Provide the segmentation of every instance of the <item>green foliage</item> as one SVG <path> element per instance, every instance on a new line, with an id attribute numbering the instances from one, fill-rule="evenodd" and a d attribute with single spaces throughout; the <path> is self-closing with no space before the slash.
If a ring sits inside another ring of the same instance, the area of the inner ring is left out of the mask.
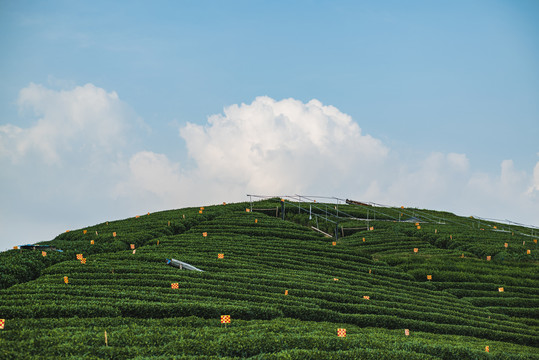
<path id="1" fill-rule="evenodd" d="M 319 203 L 311 213 L 321 217 L 310 219 L 307 212 L 287 203 L 284 222 L 278 210 L 245 212 L 250 203 L 206 206 L 201 215 L 198 208 L 172 210 L 100 224 L 61 234 L 47 244 L 63 249 L 63 253 L 50 253 L 44 258 L 39 251 L 9 251 L 0 255 L 0 318 L 6 318 L 6 328 L 0 332 L 0 358 L 156 358 L 238 358 L 403 359 L 466 358 L 537 359 L 539 293 L 536 251 L 528 255 L 522 241 L 534 244 L 521 228 L 501 231 L 479 230 L 483 227 L 501 226 L 457 217 L 451 214 L 412 209 L 370 209 L 340 204 L 339 210 L 358 219 L 338 218 L 339 239 L 329 238 L 309 228 L 315 226 L 335 235 L 335 224 L 328 221 L 337 209 Z M 176 258 L 200 268 L 205 272 L 185 271 L 166 265 L 165 258 Z M 418 230 L 412 222 L 398 222 L 401 213 L 411 218 L 420 216 L 445 220 L 424 222 Z M 281 210 L 279 198 L 254 204 L 254 208 Z M 225 328 L 218 322 L 222 314 L 232 315 L 232 323 Z M 336 337 L 336 328 L 347 328 L 347 338 Z M 88 260 L 84 265 L 75 258 L 80 252 Z M 108 347 L 104 342 L 104 330 L 108 333 Z M 179 289 L 171 289 L 171 283 L 179 283 Z M 410 329 L 411 335 L 405 337 L 403 329 Z"/>

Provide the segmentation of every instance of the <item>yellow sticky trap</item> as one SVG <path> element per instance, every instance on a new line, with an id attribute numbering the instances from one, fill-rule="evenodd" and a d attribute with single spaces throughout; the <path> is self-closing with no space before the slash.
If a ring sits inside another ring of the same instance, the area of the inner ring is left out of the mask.
<path id="1" fill-rule="evenodd" d="M 86 258 L 82 258 L 81 260 L 81 264 L 86 264 Z"/>
<path id="2" fill-rule="evenodd" d="M 533 242 L 537 244 L 538 243 L 537 239 L 532 240 L 535 241 Z"/>
<path id="3" fill-rule="evenodd" d="M 47 256 L 47 253 L 44 251 L 42 251 L 42 256 L 45 257 Z"/>
<path id="4" fill-rule="evenodd" d="M 113 237 L 116 237 L 116 232 L 113 232 Z"/>
<path id="5" fill-rule="evenodd" d="M 409 336 L 409 329 L 405 329 L 405 336 Z"/>
<path id="6" fill-rule="evenodd" d="M 159 245 L 159 240 L 157 240 L 157 245 Z"/>
<path id="7" fill-rule="evenodd" d="M 67 285 L 69 281 L 68 282 L 68 277 L 66 276 L 64 276 L 64 281 Z"/>
<path id="8" fill-rule="evenodd" d="M 168 221 L 168 226 L 170 226 L 170 221 Z"/>
<path id="9" fill-rule="evenodd" d="M 201 210 L 199 210 L 199 214 L 202 214 L 204 212 Z"/>
<path id="10" fill-rule="evenodd" d="M 258 219 L 255 219 L 255 223 L 258 223 Z"/>
<path id="11" fill-rule="evenodd" d="M 130 244 L 130 249 L 135 249 L 135 244 Z"/>
<path id="12" fill-rule="evenodd" d="M 334 281 L 339 281 L 339 279 L 337 278 L 333 278 Z"/>
<path id="13" fill-rule="evenodd" d="M 372 272 L 372 269 L 369 269 L 369 274 L 373 273 Z"/>
<path id="14" fill-rule="evenodd" d="M 369 230 L 372 231 L 374 230 L 374 228 L 372 225 Z"/>
<path id="15" fill-rule="evenodd" d="M 404 206 L 401 206 L 401 209 L 404 209 Z"/>
<path id="16" fill-rule="evenodd" d="M 417 228 L 418 230 L 421 229 L 421 226 L 418 225 Z"/>
<path id="17" fill-rule="evenodd" d="M 76 256 L 77 260 L 82 260 L 83 256 L 83 254 L 77 254 Z"/>
<path id="18" fill-rule="evenodd" d="M 461 258 L 462 258 L 466 257 L 464 255 L 464 253 L 462 253 Z"/>
<path id="19" fill-rule="evenodd" d="M 185 219 L 185 214 L 182 215 L 183 219 Z"/>
<path id="20" fill-rule="evenodd" d="M 179 283 L 171 283 L 171 289 L 179 289 Z"/>
<path id="21" fill-rule="evenodd" d="M 13 249 L 17 250 L 18 248 L 18 246 L 13 246 Z"/>
<path id="22" fill-rule="evenodd" d="M 500 292 L 504 292 L 504 288 L 503 287 L 499 287 L 498 290 Z"/>
<path id="23" fill-rule="evenodd" d="M 529 248 L 527 251 L 528 256 L 529 255 L 531 254 L 531 250 Z"/>
<path id="24" fill-rule="evenodd" d="M 336 246 L 336 242 L 334 242 L 336 241 L 332 242 L 332 246 Z"/>
<path id="25" fill-rule="evenodd" d="M 288 295 L 288 290 L 285 290 L 284 295 Z"/>
<path id="26" fill-rule="evenodd" d="M 485 346 L 485 351 L 488 352 L 489 352 L 489 346 Z"/>
<path id="27" fill-rule="evenodd" d="M 337 329 L 337 336 L 340 337 L 346 337 L 346 329 L 342 328 L 338 328 L 340 329 Z"/>
<path id="28" fill-rule="evenodd" d="M 363 296 L 363 299 L 368 300 L 370 300 L 370 296 Z"/>
<path id="29" fill-rule="evenodd" d="M 451 241 L 453 238 L 451 234 L 450 237 Z"/>
<path id="30" fill-rule="evenodd" d="M 437 233 L 437 229 L 435 229 L 435 235 Z"/>
<path id="31" fill-rule="evenodd" d="M 140 218 L 140 216 L 138 215 L 136 215 L 135 218 Z"/>
<path id="32" fill-rule="evenodd" d="M 414 248 L 413 251 L 414 253 L 418 253 L 418 248 Z"/>
<path id="33" fill-rule="evenodd" d="M 486 256 L 486 260 L 489 261 L 491 260 L 491 256 Z"/>
<path id="34" fill-rule="evenodd" d="M 246 208 L 246 212 L 249 213 L 250 211 L 250 209 L 248 208 Z"/>
<path id="35" fill-rule="evenodd" d="M 224 258 L 224 254 L 223 253 L 219 253 L 218 255 L 218 259 L 223 259 Z"/>
<path id="36" fill-rule="evenodd" d="M 4 329 L 5 325 L 5 319 L 0 319 L 0 329 Z"/>
<path id="37" fill-rule="evenodd" d="M 92 245 L 96 244 L 95 243 L 94 240 L 91 240 L 90 243 Z"/>
<path id="38" fill-rule="evenodd" d="M 207 237 L 207 232 L 204 232 L 202 233 L 203 237 Z"/>
<path id="39" fill-rule="evenodd" d="M 223 205 L 226 205 L 226 202 L 223 202 Z"/>
<path id="40" fill-rule="evenodd" d="M 148 212 L 147 215 L 150 215 L 150 212 Z"/>
<path id="41" fill-rule="evenodd" d="M 136 248 L 134 251 L 133 249 L 133 254 L 137 253 L 136 252 Z"/>
<path id="42" fill-rule="evenodd" d="M 427 280 L 432 280 L 432 275 L 427 275 Z"/>
<path id="43" fill-rule="evenodd" d="M 66 230 L 66 233 L 70 232 L 70 230 Z"/>
<path id="44" fill-rule="evenodd" d="M 226 324 L 231 322 L 231 316 L 229 315 L 221 315 L 221 323 L 222 323 Z"/>
<path id="45" fill-rule="evenodd" d="M 83 230 L 83 234 L 86 234 L 87 232 L 87 230 Z"/>
<path id="46" fill-rule="evenodd" d="M 415 226 L 419 226 L 420 225 L 418 221 L 417 223 L 416 221 Z"/>
<path id="47" fill-rule="evenodd" d="M 362 239 L 363 242 L 366 242 L 366 240 L 364 236 Z"/>
<path id="48" fill-rule="evenodd" d="M 508 248 L 508 243 L 506 243 L 508 242 L 504 243 L 504 247 L 507 248 Z"/>

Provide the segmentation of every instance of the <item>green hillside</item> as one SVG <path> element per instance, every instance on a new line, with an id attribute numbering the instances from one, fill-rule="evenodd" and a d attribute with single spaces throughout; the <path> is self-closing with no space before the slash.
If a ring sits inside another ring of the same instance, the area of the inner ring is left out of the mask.
<path id="1" fill-rule="evenodd" d="M 374 207 L 357 204 L 326 204 L 272 200 L 182 209 L 153 213 L 68 231 L 41 245 L 52 245 L 64 252 L 18 249 L 0 253 L 0 319 L 6 320 L 0 332 L 0 359 L 55 358 L 114 359 L 228 358 L 287 359 L 539 359 L 539 280 L 536 230 L 458 216 L 448 213 L 415 209 Z M 190 271 L 167 265 L 166 259 L 178 259 L 204 271 Z M 231 324 L 221 324 L 221 315 L 230 315 Z M 338 337 L 338 329 L 346 329 L 346 337 Z M 79 253 L 86 259 L 84 264 L 76 258 Z M 328 237 L 313 227 L 333 236 Z"/>

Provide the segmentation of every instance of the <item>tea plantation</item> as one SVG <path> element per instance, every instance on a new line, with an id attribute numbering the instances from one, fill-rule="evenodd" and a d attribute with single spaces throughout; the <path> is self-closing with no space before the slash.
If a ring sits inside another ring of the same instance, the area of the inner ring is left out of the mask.
<path id="1" fill-rule="evenodd" d="M 536 230 L 427 210 L 293 202 L 269 199 L 258 202 L 227 204 L 152 213 L 67 231 L 46 244 L 64 251 L 15 249 L 0 253 L 0 319 L 5 319 L 0 334 L 0 359 L 183 359 L 216 358 L 304 359 L 539 359 L 539 281 Z M 168 265 L 166 259 L 177 259 L 204 271 L 189 271 Z M 221 324 L 221 315 L 230 315 L 230 323 Z M 328 237 L 313 227 L 333 236 Z"/>

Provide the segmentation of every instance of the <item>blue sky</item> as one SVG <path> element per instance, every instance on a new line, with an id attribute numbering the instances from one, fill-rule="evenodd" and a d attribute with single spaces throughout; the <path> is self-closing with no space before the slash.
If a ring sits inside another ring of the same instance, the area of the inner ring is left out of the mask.
<path id="1" fill-rule="evenodd" d="M 353 198 L 387 204 L 432 208 L 539 225 L 539 1 L 167 1 L 0 1 L 0 224 L 0 250 L 19 243 L 49 240 L 62 231 L 150 211 L 247 199 L 244 194 L 306 193 Z"/>

